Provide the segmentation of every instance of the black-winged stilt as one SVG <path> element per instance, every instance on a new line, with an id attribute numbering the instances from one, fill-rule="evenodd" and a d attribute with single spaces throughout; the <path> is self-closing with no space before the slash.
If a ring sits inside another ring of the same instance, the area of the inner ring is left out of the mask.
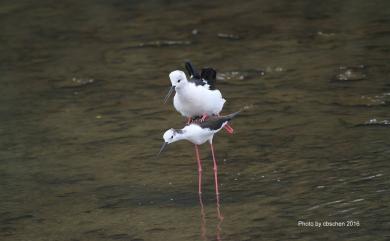
<path id="1" fill-rule="evenodd" d="M 174 142 L 182 140 L 187 140 L 195 144 L 195 148 L 197 161 L 198 165 L 198 190 L 201 194 L 202 178 L 202 166 L 199 154 L 198 145 L 203 144 L 208 141 L 210 145 L 213 161 L 213 165 L 215 185 L 215 190 L 217 195 L 219 195 L 218 183 L 217 168 L 217 161 L 215 155 L 214 148 L 212 142 L 214 134 L 218 132 L 231 120 L 241 111 L 239 111 L 225 116 L 213 116 L 202 122 L 193 122 L 187 125 L 181 129 L 170 129 L 165 132 L 163 136 L 164 142 L 162 146 L 158 155 L 162 152 L 167 145 Z"/>
<path id="2" fill-rule="evenodd" d="M 197 72 L 192 64 L 189 61 L 184 64 L 190 76 L 189 80 L 183 71 L 178 70 L 171 72 L 169 76 L 172 85 L 164 101 L 164 104 L 175 89 L 176 91 L 173 102 L 176 110 L 184 116 L 188 118 L 188 123 L 195 119 L 201 117 L 201 121 L 203 121 L 210 116 L 216 115 L 218 116 L 222 109 L 226 101 L 222 96 L 221 92 L 215 87 L 216 79 L 216 71 L 211 68 L 203 68 L 201 74 Z M 234 129 L 227 125 L 224 127 L 228 133 L 232 134 Z"/>

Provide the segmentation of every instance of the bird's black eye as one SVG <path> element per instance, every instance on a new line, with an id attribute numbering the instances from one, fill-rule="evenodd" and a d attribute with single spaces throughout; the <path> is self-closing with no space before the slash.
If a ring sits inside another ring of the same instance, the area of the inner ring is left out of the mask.
<path id="1" fill-rule="evenodd" d="M 173 139 L 173 135 L 172 134 L 171 139 Z"/>
<path id="2" fill-rule="evenodd" d="M 180 83 L 181 79 L 180 80 L 179 78 L 178 83 Z"/>

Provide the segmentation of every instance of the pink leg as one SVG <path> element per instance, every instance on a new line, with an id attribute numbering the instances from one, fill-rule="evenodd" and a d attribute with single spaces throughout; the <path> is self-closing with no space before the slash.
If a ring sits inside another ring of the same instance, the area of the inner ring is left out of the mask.
<path id="1" fill-rule="evenodd" d="M 228 122 L 224 127 L 224 128 L 226 131 L 227 132 L 230 134 L 233 134 L 234 130 L 229 124 Z M 219 113 L 218 116 L 220 116 Z"/>
<path id="2" fill-rule="evenodd" d="M 202 182 L 202 167 L 200 158 L 199 153 L 198 147 L 199 146 L 195 145 L 195 149 L 196 155 L 198 166 L 198 190 L 199 194 L 203 193 L 201 192 Z"/>
<path id="3" fill-rule="evenodd" d="M 217 166 L 217 162 L 215 156 L 213 145 L 211 142 L 210 144 L 213 160 L 214 166 L 213 170 L 214 170 L 215 188 L 216 194 L 218 196 L 219 194 L 218 183 Z"/>
<path id="4" fill-rule="evenodd" d="M 187 125 L 190 124 L 192 122 L 192 118 L 190 117 L 188 117 L 186 125 L 187 123 Z"/>
<path id="5" fill-rule="evenodd" d="M 207 114 L 203 114 L 202 119 L 201 117 L 200 122 L 204 122 L 209 116 Z"/>
<path id="6" fill-rule="evenodd" d="M 233 134 L 234 130 L 229 124 L 226 124 L 224 127 L 224 128 L 229 134 Z"/>

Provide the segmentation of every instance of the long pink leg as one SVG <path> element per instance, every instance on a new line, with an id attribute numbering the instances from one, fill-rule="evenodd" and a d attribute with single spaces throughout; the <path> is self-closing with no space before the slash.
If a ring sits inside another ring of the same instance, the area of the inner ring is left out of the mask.
<path id="1" fill-rule="evenodd" d="M 202 182 L 202 167 L 200 158 L 199 154 L 198 145 L 195 145 L 195 149 L 196 155 L 198 166 L 198 190 L 199 194 L 203 193 L 201 192 Z"/>
<path id="2" fill-rule="evenodd" d="M 218 183 L 217 166 L 217 162 L 215 156 L 214 150 L 212 142 L 210 142 L 210 144 L 213 160 L 214 167 L 213 168 L 214 172 L 215 186 L 216 195 L 218 196 L 219 194 Z"/>

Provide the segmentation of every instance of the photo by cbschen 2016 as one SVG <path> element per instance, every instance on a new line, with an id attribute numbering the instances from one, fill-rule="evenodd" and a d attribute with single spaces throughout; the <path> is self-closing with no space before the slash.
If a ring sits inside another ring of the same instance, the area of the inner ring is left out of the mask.
<path id="1" fill-rule="evenodd" d="M 0 85 L 0 241 L 88 241 L 125 240 L 130 241 L 169 240 L 176 241 L 221 240 L 331 240 L 390 241 L 390 164 L 390 118 L 389 114 L 390 92 L 390 1 L 381 0 L 309 1 L 260 0 L 256 1 L 133 1 L 129 0 L 95 1 L 4 0 L 0 5 Z"/>

